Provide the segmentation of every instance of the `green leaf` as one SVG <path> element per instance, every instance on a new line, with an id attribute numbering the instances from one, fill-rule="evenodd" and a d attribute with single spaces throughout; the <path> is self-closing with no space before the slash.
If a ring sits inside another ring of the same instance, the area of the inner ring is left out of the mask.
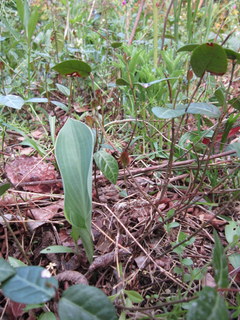
<path id="1" fill-rule="evenodd" d="M 118 48 L 122 46 L 122 43 L 120 42 L 113 42 L 112 44 L 111 42 L 111 47 L 114 48 Z"/>
<path id="2" fill-rule="evenodd" d="M 220 294 L 213 288 L 207 287 L 205 287 L 199 294 L 199 298 L 190 303 L 190 308 L 188 311 L 187 316 L 187 320 L 229 320 L 229 316 L 227 308 L 224 300 Z"/>
<path id="3" fill-rule="evenodd" d="M 27 37 L 29 45 L 31 43 L 31 39 L 37 24 L 39 19 L 40 13 L 39 9 L 38 7 L 34 7 L 33 11 L 31 13 L 28 21 L 27 30 Z"/>
<path id="4" fill-rule="evenodd" d="M 86 77 L 90 74 L 91 70 L 91 67 L 86 63 L 80 60 L 67 60 L 65 61 L 60 63 L 54 66 L 53 69 L 63 75 L 75 76 L 78 77 Z"/>
<path id="5" fill-rule="evenodd" d="M 228 242 L 230 244 L 236 241 L 240 241 L 240 224 L 238 222 L 232 221 L 225 226 L 225 233 L 226 239 Z"/>
<path id="6" fill-rule="evenodd" d="M 94 140 L 92 132 L 88 126 L 81 122 L 73 119 L 68 119 L 68 120 L 60 131 L 56 141 L 56 157 L 62 178 L 64 190 L 64 211 L 66 219 L 77 229 L 83 243 L 89 261 L 92 261 L 93 253 L 93 247 L 91 233 L 92 195 L 92 165 Z"/>
<path id="7" fill-rule="evenodd" d="M 40 251 L 41 254 L 58 253 L 74 253 L 74 250 L 72 248 L 64 246 L 58 245 L 53 245 L 55 246 L 50 246 Z"/>
<path id="8" fill-rule="evenodd" d="M 128 82 L 125 80 L 121 78 L 120 78 L 116 80 L 116 85 L 121 86 L 130 86 L 129 82 Z"/>
<path id="9" fill-rule="evenodd" d="M 23 25 L 24 23 L 24 5 L 22 0 L 16 0 L 16 3 L 18 14 L 22 23 Z"/>
<path id="10" fill-rule="evenodd" d="M 49 312 L 44 312 L 46 313 L 42 313 L 38 319 L 39 320 L 55 320 L 57 319 L 54 314 L 55 313 Z"/>
<path id="11" fill-rule="evenodd" d="M 228 257 L 229 261 L 235 270 L 236 269 L 240 267 L 240 253 L 234 253 L 232 254 Z"/>
<path id="12" fill-rule="evenodd" d="M 65 86 L 64 86 L 60 84 L 56 84 L 57 87 L 59 91 L 63 94 L 68 97 L 70 96 L 70 89 Z"/>
<path id="13" fill-rule="evenodd" d="M 4 183 L 0 184 L 0 196 L 2 196 L 10 187 L 11 189 L 11 184 L 9 183 Z"/>
<path id="14" fill-rule="evenodd" d="M 2 258 L 0 258 L 0 283 L 4 282 L 5 281 L 9 278 L 13 276 L 13 274 L 14 276 L 16 272 L 15 270 L 7 261 Z"/>
<path id="15" fill-rule="evenodd" d="M 0 105 L 2 105 L 16 109 L 21 109 L 24 104 L 24 100 L 20 96 L 12 95 L 5 95 L 7 96 L 0 95 Z"/>
<path id="16" fill-rule="evenodd" d="M 73 285 L 70 288 L 63 292 L 63 295 L 59 302 L 58 307 L 58 311 L 60 320 L 74 320 L 78 319 L 85 320 L 117 320 L 116 312 L 113 305 L 105 294 L 99 289 L 94 287 L 83 285 Z"/>
<path id="17" fill-rule="evenodd" d="M 234 142 L 236 143 L 231 143 L 231 144 L 227 146 L 226 151 L 235 151 L 238 157 L 240 157 L 240 142 Z"/>
<path id="18" fill-rule="evenodd" d="M 187 106 L 188 105 L 178 105 L 176 109 L 165 108 L 161 107 L 153 107 L 152 110 L 155 115 L 159 118 L 164 119 L 170 119 L 184 115 L 185 113 L 190 114 L 198 114 L 205 115 L 209 117 L 218 118 L 221 114 L 219 109 L 213 105 L 208 103 L 191 103 L 189 107 L 187 108 Z M 186 113 L 186 107 L 187 111 Z"/>
<path id="19" fill-rule="evenodd" d="M 193 53 L 192 53 L 190 62 L 193 70 L 197 77 L 202 77 L 206 71 L 210 72 L 211 74 L 218 75 L 222 75 L 226 73 L 227 69 L 227 56 L 224 50 L 220 45 L 213 43 L 206 43 L 202 45 L 201 45 L 194 49 Z"/>
<path id="20" fill-rule="evenodd" d="M 165 78 L 157 80 L 152 81 L 148 83 L 143 83 L 137 82 L 133 84 L 136 84 L 142 86 L 143 88 L 147 88 L 155 84 L 157 84 L 163 81 L 171 80 L 174 79 L 178 79 L 177 77 L 173 77 L 171 78 Z"/>
<path id="21" fill-rule="evenodd" d="M 39 98 L 35 97 L 37 98 L 31 98 L 27 100 L 25 100 L 25 103 L 47 103 L 48 101 L 48 99 L 46 98 Z"/>
<path id="22" fill-rule="evenodd" d="M 230 49 L 224 48 L 225 51 L 228 59 L 233 60 L 237 60 L 237 63 L 240 63 L 240 53 L 237 52 Z"/>
<path id="23" fill-rule="evenodd" d="M 220 87 L 215 91 L 214 96 L 215 96 L 217 100 L 220 105 L 220 106 L 224 106 L 226 105 L 225 96 L 223 88 Z"/>
<path id="24" fill-rule="evenodd" d="M 228 278 L 228 267 L 227 260 L 226 256 L 224 252 L 224 249 L 218 236 L 216 231 L 214 229 L 214 239 L 215 243 L 213 251 L 213 268 L 215 273 L 214 277 L 217 285 L 220 288 L 227 288 L 229 283 Z"/>
<path id="25" fill-rule="evenodd" d="M 49 271 L 41 267 L 33 266 L 29 266 L 25 267 L 20 267 L 16 268 L 16 274 L 11 278 L 3 284 L 2 289 L 4 295 L 10 299 L 16 302 L 25 304 L 29 304 L 42 303 L 48 301 L 55 296 L 55 291 L 58 286 L 57 280 L 50 275 Z"/>
<path id="26" fill-rule="evenodd" d="M 177 52 L 181 52 L 186 51 L 190 52 L 194 50 L 195 48 L 199 47 L 199 44 L 187 44 L 189 45 L 185 45 L 181 47 L 177 50 Z"/>
<path id="27" fill-rule="evenodd" d="M 240 111 L 240 98 L 234 98 L 228 101 L 228 103 L 230 103 L 232 107 L 239 111 Z"/>
<path id="28" fill-rule="evenodd" d="M 60 108 L 66 112 L 68 112 L 68 107 L 64 104 L 62 102 L 56 101 L 52 101 L 50 102 Z"/>
<path id="29" fill-rule="evenodd" d="M 142 296 L 136 291 L 132 290 L 124 290 L 124 292 L 128 297 L 131 301 L 131 302 L 136 303 L 140 303 L 144 300 Z"/>
<path id="30" fill-rule="evenodd" d="M 111 183 L 116 184 L 118 176 L 118 173 L 119 169 L 117 161 L 112 155 L 102 149 L 94 154 L 94 159 L 98 167 L 102 172 L 104 175 Z"/>
<path id="31" fill-rule="evenodd" d="M 9 255 L 8 260 L 11 266 L 15 268 L 23 266 L 28 266 L 20 260 L 13 257 L 10 257 Z"/>

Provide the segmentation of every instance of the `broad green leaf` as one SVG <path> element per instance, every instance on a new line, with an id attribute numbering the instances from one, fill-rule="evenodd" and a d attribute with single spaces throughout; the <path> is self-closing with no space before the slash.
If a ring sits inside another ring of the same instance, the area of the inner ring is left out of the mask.
<path id="1" fill-rule="evenodd" d="M 48 101 L 48 99 L 46 98 L 39 98 L 35 97 L 37 98 L 31 98 L 27 100 L 25 100 L 25 103 L 47 103 Z"/>
<path id="2" fill-rule="evenodd" d="M 41 254 L 58 253 L 74 253 L 74 250 L 72 248 L 64 246 L 58 245 L 53 245 L 55 246 L 50 246 L 40 251 Z"/>
<path id="3" fill-rule="evenodd" d="M 58 311 L 60 320 L 74 320 L 78 319 L 85 320 L 117 320 L 116 312 L 113 305 L 108 298 L 100 289 L 91 286 L 81 285 L 75 285 L 64 291 L 62 297 L 59 302 L 58 307 Z"/>
<path id="4" fill-rule="evenodd" d="M 9 183 L 3 183 L 1 184 L 0 185 L 0 196 L 2 196 L 11 186 L 11 184 Z"/>
<path id="5" fill-rule="evenodd" d="M 7 96 L 0 95 L 0 105 L 2 105 L 16 109 L 21 109 L 24 104 L 24 100 L 20 96 L 12 95 L 5 95 Z"/>
<path id="6" fill-rule="evenodd" d="M 10 299 L 16 302 L 25 304 L 29 304 L 42 303 L 48 301 L 55 296 L 55 291 L 58 286 L 57 280 L 50 275 L 49 271 L 41 267 L 33 266 L 29 266 L 25 267 L 20 267 L 16 268 L 16 274 L 11 278 L 3 284 L 2 289 L 3 294 Z"/>
<path id="7" fill-rule="evenodd" d="M 0 258 L 0 283 L 4 282 L 5 281 L 9 278 L 15 275 L 16 271 L 15 270 L 7 261 L 2 258 Z"/>
<path id="8" fill-rule="evenodd" d="M 31 39 L 35 29 L 38 21 L 39 19 L 40 13 L 39 8 L 35 6 L 30 14 L 28 22 L 27 31 L 27 37 L 29 45 L 31 43 Z"/>
<path id="9" fill-rule="evenodd" d="M 132 290 L 124 290 L 124 292 L 128 297 L 131 301 L 131 302 L 136 303 L 140 303 L 144 300 L 142 296 L 136 291 Z"/>
<path id="10" fill-rule="evenodd" d="M 152 110 L 155 115 L 159 118 L 164 119 L 170 119 L 184 115 L 185 113 L 192 114 L 198 114 L 205 115 L 209 117 L 211 117 L 218 118 L 221 114 L 219 109 L 213 105 L 208 103 L 191 103 L 189 107 L 187 108 L 187 106 L 188 105 L 178 105 L 176 109 L 165 108 L 159 107 L 153 107 Z M 187 111 L 186 113 L 186 107 Z"/>
<path id="11" fill-rule="evenodd" d="M 233 60 L 237 60 L 237 63 L 240 63 L 240 53 L 237 52 L 230 49 L 224 48 L 225 51 L 228 59 Z"/>
<path id="12" fill-rule="evenodd" d="M 83 243 L 89 261 L 91 261 L 93 256 L 93 247 L 91 233 L 92 196 L 92 170 L 93 152 L 94 140 L 92 132 L 88 126 L 81 122 L 73 119 L 68 119 L 68 120 L 60 131 L 56 141 L 56 157 L 62 178 L 64 190 L 64 211 L 66 219 L 77 229 Z"/>
<path id="13" fill-rule="evenodd" d="M 13 257 L 10 257 L 9 255 L 8 260 L 11 266 L 15 268 L 23 266 L 28 266 L 20 260 Z"/>
<path id="14" fill-rule="evenodd" d="M 214 239 L 215 243 L 213 251 L 213 268 L 215 273 L 214 276 L 216 283 L 219 288 L 227 288 L 229 283 L 228 278 L 228 267 L 227 260 L 226 256 L 224 252 L 224 249 L 218 236 L 216 231 L 214 229 Z"/>
<path id="15" fill-rule="evenodd" d="M 85 77 L 89 75 L 91 71 L 91 67 L 86 63 L 80 60 L 67 60 L 65 61 L 60 63 L 54 66 L 53 69 L 63 75 L 67 75 L 75 77 Z"/>
<path id="16" fill-rule="evenodd" d="M 193 70 L 197 77 L 202 77 L 206 71 L 210 72 L 211 74 L 218 75 L 222 75 L 226 73 L 227 69 L 227 56 L 223 48 L 219 45 L 215 43 L 206 43 L 201 45 L 194 49 L 193 53 L 192 53 L 190 62 Z"/>
<path id="17" fill-rule="evenodd" d="M 119 169 L 117 161 L 112 155 L 102 149 L 94 154 L 94 159 L 98 167 L 102 172 L 104 175 L 111 183 L 116 184 L 118 176 L 118 173 Z"/>
<path id="18" fill-rule="evenodd" d="M 236 143 L 232 143 L 227 146 L 226 151 L 235 151 L 238 157 L 240 158 L 240 142 L 234 142 Z"/>
<path id="19" fill-rule="evenodd" d="M 68 112 L 68 107 L 66 105 L 61 102 L 57 101 L 51 101 L 51 103 L 60 108 L 66 112 Z"/>
<path id="20" fill-rule="evenodd" d="M 215 288 L 205 287 L 204 287 L 202 291 L 199 294 L 199 295 L 198 299 L 193 301 L 194 302 L 190 302 L 190 308 L 188 311 L 187 316 L 187 320 L 229 320 L 229 316 L 227 308 L 224 300 L 221 295 L 217 292 Z"/>
<path id="21" fill-rule="evenodd" d="M 42 313 L 38 319 L 39 320 L 55 320 L 57 319 L 54 314 L 55 313 L 49 312 L 44 312 L 46 313 Z"/>
<path id="22" fill-rule="evenodd" d="M 59 91 L 63 94 L 68 97 L 70 96 L 70 89 L 65 86 L 64 86 L 60 84 L 56 84 L 57 87 Z"/>
<path id="23" fill-rule="evenodd" d="M 232 254 L 228 257 L 229 261 L 235 270 L 236 269 L 240 267 L 240 253 L 234 253 Z"/>
<path id="24" fill-rule="evenodd" d="M 181 52 L 186 51 L 190 52 L 194 50 L 195 48 L 199 47 L 199 44 L 187 44 L 189 45 L 185 45 L 181 47 L 177 50 L 177 52 Z"/>
<path id="25" fill-rule="evenodd" d="M 121 86 L 130 86 L 129 82 L 128 82 L 125 80 L 121 78 L 120 78 L 116 80 L 116 85 Z"/>
<path id="26" fill-rule="evenodd" d="M 214 95 L 221 106 L 224 106 L 226 104 L 224 91 L 223 88 L 219 87 L 215 92 Z"/>
<path id="27" fill-rule="evenodd" d="M 239 222 L 231 221 L 225 227 L 225 235 L 226 239 L 228 242 L 230 244 L 236 241 L 240 241 L 240 224 Z"/>

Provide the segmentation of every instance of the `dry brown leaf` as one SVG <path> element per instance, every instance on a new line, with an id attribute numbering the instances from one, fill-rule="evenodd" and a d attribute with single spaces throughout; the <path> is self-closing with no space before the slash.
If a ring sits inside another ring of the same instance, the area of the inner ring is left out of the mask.
<path id="1" fill-rule="evenodd" d="M 64 201 L 62 200 L 60 200 L 51 205 L 44 207 L 37 208 L 33 209 L 31 209 L 32 216 L 37 220 L 42 220 L 42 221 L 51 219 L 55 216 L 63 215 L 63 211 Z"/>
<path id="2" fill-rule="evenodd" d="M 45 193 L 43 192 L 50 192 L 53 186 L 54 185 L 44 184 L 44 181 L 57 179 L 57 173 L 53 165 L 49 163 L 47 163 L 36 157 L 32 157 L 20 156 L 13 161 L 8 163 L 5 168 L 7 176 L 13 185 L 16 185 L 23 182 L 43 181 L 43 183 L 36 185 L 29 185 L 23 186 L 23 189 L 28 191 Z"/>

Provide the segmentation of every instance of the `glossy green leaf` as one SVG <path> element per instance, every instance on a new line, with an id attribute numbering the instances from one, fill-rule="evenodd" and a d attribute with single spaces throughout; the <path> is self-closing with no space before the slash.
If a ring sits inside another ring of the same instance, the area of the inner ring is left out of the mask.
<path id="1" fill-rule="evenodd" d="M 92 165 L 94 140 L 92 132 L 88 126 L 81 122 L 73 119 L 68 119 L 68 120 L 60 131 L 56 141 L 56 157 L 62 178 L 64 190 L 64 213 L 66 218 L 74 227 L 75 231 L 77 229 L 83 243 L 89 261 L 92 261 L 93 253 L 93 247 L 91 233 L 92 196 Z"/>
<path id="2" fill-rule="evenodd" d="M 202 45 L 201 45 L 194 49 L 193 53 L 192 53 L 190 62 L 193 70 L 197 77 L 202 77 L 206 71 L 212 73 L 210 74 L 218 75 L 222 75 L 226 73 L 227 69 L 227 57 L 226 53 L 223 48 L 219 45 L 214 43 L 206 43 Z"/>
<path id="3" fill-rule="evenodd" d="M 41 254 L 58 253 L 74 253 L 74 250 L 72 248 L 64 246 L 58 245 L 53 245 L 55 246 L 50 246 L 40 251 Z"/>
<path id="4" fill-rule="evenodd" d="M 5 281 L 12 276 L 15 275 L 16 271 L 15 270 L 7 261 L 2 258 L 0 258 L 0 283 L 4 282 Z"/>
<path id="5" fill-rule="evenodd" d="M 117 320 L 116 312 L 113 305 L 105 294 L 99 289 L 91 286 L 81 285 L 75 285 L 64 291 L 62 297 L 59 302 L 58 307 L 58 311 L 60 320 L 74 320 L 78 319 L 85 320 Z"/>
<path id="6" fill-rule="evenodd" d="M 2 196 L 11 186 L 11 184 L 9 183 L 3 183 L 1 184 L 0 185 L 0 196 Z"/>
<path id="7" fill-rule="evenodd" d="M 217 292 L 215 288 L 205 287 L 204 287 L 202 291 L 199 293 L 199 298 L 190 303 L 190 308 L 188 311 L 187 316 L 187 320 L 229 320 L 229 316 L 227 308 L 224 300 L 222 296 Z"/>
<path id="8" fill-rule="evenodd" d="M 53 69 L 63 75 L 67 75 L 75 77 L 85 77 L 89 75 L 91 71 L 91 67 L 86 63 L 80 60 L 66 60 L 54 66 Z"/>
<path id="9" fill-rule="evenodd" d="M 121 86 L 130 86 L 129 82 L 128 82 L 125 80 L 121 78 L 120 78 L 116 80 L 116 85 Z"/>
<path id="10" fill-rule="evenodd" d="M 117 161 L 112 155 L 102 149 L 94 154 L 94 159 L 98 167 L 102 172 L 104 175 L 111 183 L 116 184 L 118 176 L 118 173 L 119 169 Z"/>
<path id="11" fill-rule="evenodd" d="M 194 50 L 195 48 L 199 47 L 199 44 L 187 44 L 189 45 L 185 45 L 181 47 L 177 50 L 177 52 L 181 52 L 186 51 L 190 52 Z"/>
<path id="12" fill-rule="evenodd" d="M 184 115 L 185 113 L 192 114 L 196 114 L 205 115 L 209 117 L 218 118 L 221 114 L 219 109 L 213 105 L 208 103 L 191 103 L 189 107 L 187 108 L 187 106 L 188 105 L 178 105 L 176 109 L 165 108 L 159 107 L 153 107 L 152 110 L 155 115 L 159 118 L 164 119 L 170 119 Z M 186 107 L 187 111 L 186 113 Z"/>
<path id="13" fill-rule="evenodd" d="M 226 255 L 225 255 L 223 246 L 222 246 L 220 238 L 218 236 L 216 231 L 214 229 L 214 239 L 215 243 L 213 253 L 213 265 L 215 282 L 219 288 L 227 288 L 229 283 L 228 278 L 228 267 Z"/>
<path id="14" fill-rule="evenodd" d="M 0 105 L 2 105 L 16 109 L 21 109 L 24 104 L 24 99 L 19 96 L 13 95 L 5 95 L 7 96 L 0 95 Z"/>
<path id="15" fill-rule="evenodd" d="M 58 286 L 57 280 L 50 275 L 49 271 L 41 267 L 33 266 L 29 266 L 25 267 L 20 267 L 16 268 L 16 274 L 3 284 L 2 289 L 3 294 L 11 300 L 19 303 L 28 304 L 42 303 L 48 301 L 55 296 L 55 291 Z"/>

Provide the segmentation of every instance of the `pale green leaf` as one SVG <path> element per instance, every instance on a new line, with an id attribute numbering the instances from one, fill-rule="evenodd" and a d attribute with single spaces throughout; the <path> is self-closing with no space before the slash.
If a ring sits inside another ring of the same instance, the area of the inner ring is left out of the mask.
<path id="1" fill-rule="evenodd" d="M 116 184 L 118 176 L 118 173 L 119 169 L 117 161 L 112 155 L 102 149 L 94 154 L 94 159 L 98 167 L 102 172 L 104 175 L 111 183 Z"/>

